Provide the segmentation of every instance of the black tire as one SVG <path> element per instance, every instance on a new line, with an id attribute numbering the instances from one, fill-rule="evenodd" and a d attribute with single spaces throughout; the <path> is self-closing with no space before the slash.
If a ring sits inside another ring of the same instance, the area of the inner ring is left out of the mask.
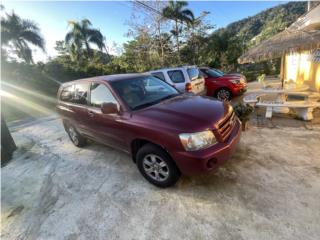
<path id="1" fill-rule="evenodd" d="M 225 88 L 220 88 L 222 89 L 218 89 L 215 93 L 215 96 L 214 97 L 222 101 L 230 101 L 232 98 L 232 93 L 229 89 Z"/>
<path id="2" fill-rule="evenodd" d="M 67 132 L 69 137 L 72 142 L 76 147 L 80 147 L 80 148 L 86 145 L 87 143 L 87 139 L 80 134 L 76 129 L 75 127 L 70 124 L 64 124 L 66 132 Z"/>
<path id="3" fill-rule="evenodd" d="M 136 157 L 136 163 L 139 170 L 146 180 L 158 187 L 163 188 L 169 187 L 174 185 L 180 178 L 181 174 L 179 170 L 169 155 L 161 148 L 155 145 L 151 144 L 146 144 L 138 150 Z M 156 163 L 151 167 L 147 164 L 154 157 Z M 158 181 L 156 178 L 156 172 L 158 172 Z M 152 169 L 148 174 L 147 169 Z"/>

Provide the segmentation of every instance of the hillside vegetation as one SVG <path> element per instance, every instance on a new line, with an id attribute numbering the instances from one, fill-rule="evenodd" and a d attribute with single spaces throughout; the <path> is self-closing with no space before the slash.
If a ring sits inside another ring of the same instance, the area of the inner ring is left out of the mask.
<path id="1" fill-rule="evenodd" d="M 253 16 L 231 23 L 227 27 L 216 30 L 212 35 L 208 37 L 209 41 L 213 42 L 212 46 L 208 47 L 210 54 L 212 57 L 211 62 L 207 61 L 208 65 L 222 68 L 228 71 L 242 71 L 248 75 L 248 79 L 254 80 L 256 76 L 262 73 L 271 74 L 279 73 L 279 60 L 275 60 L 258 64 L 246 66 L 242 66 L 237 63 L 237 59 L 248 49 L 282 31 L 290 25 L 306 12 L 307 6 L 307 2 L 290 2 L 263 11 Z M 219 46 L 218 51 L 212 52 L 212 50 L 217 48 L 213 46 Z"/>
<path id="2" fill-rule="evenodd" d="M 305 13 L 307 8 L 307 2 L 288 2 L 290 3 L 280 5 L 266 10 L 259 13 L 253 16 L 229 24 L 226 28 L 218 30 L 222 32 L 227 31 L 238 36 L 244 41 L 250 45 L 254 42 L 257 42 L 268 38 L 283 30 L 294 22 L 299 17 Z M 251 41 L 257 36 L 257 41 Z"/>

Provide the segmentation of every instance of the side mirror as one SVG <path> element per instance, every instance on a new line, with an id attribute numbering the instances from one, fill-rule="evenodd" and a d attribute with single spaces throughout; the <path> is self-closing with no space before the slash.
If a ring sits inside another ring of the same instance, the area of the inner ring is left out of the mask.
<path id="1" fill-rule="evenodd" d="M 114 103 L 102 103 L 101 108 L 102 113 L 105 114 L 114 114 L 119 112 L 118 105 Z"/>

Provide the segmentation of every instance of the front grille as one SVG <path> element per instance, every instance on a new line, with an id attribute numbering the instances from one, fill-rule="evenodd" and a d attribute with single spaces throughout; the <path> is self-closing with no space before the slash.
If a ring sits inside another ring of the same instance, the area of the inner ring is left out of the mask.
<path id="1" fill-rule="evenodd" d="M 216 127 L 217 139 L 221 142 L 223 142 L 227 139 L 231 132 L 234 125 L 235 119 L 235 114 L 232 110 L 228 115 L 219 122 L 218 123 Z"/>

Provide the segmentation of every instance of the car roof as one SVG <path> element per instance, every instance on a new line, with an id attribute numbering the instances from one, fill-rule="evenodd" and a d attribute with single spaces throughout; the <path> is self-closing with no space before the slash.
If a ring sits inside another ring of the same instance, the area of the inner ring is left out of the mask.
<path id="1" fill-rule="evenodd" d="M 150 72 L 154 72 L 165 71 L 177 69 L 184 69 L 193 68 L 197 68 L 197 66 L 191 65 L 193 66 L 189 65 L 191 66 L 179 66 L 167 68 L 163 68 L 149 71 Z"/>
<path id="2" fill-rule="evenodd" d="M 124 74 L 120 74 L 106 75 L 93 77 L 89 78 L 85 78 L 71 81 L 63 83 L 62 85 L 67 85 L 74 84 L 79 82 L 83 82 L 90 81 L 90 82 L 95 81 L 104 81 L 111 82 L 124 80 L 136 78 L 145 76 L 149 76 L 149 74 L 147 73 L 128 73 Z"/>

